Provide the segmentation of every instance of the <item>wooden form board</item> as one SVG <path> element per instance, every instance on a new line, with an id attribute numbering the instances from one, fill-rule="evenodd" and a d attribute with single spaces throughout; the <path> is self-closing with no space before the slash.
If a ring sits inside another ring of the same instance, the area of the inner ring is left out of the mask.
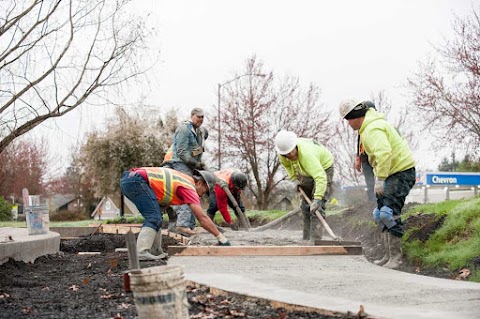
<path id="1" fill-rule="evenodd" d="M 131 231 L 134 233 L 139 233 L 142 225 L 140 224 L 102 224 L 100 232 L 106 233 L 117 234 L 125 234 L 129 231 Z"/>
<path id="2" fill-rule="evenodd" d="M 226 247 L 218 246 L 168 246 L 168 256 L 297 256 L 320 255 L 362 255 L 362 246 L 230 246 Z"/>
<path id="3" fill-rule="evenodd" d="M 175 239 L 179 241 L 181 243 L 179 244 L 187 245 L 190 243 L 191 239 L 182 235 L 177 233 L 171 232 L 165 229 L 162 229 L 162 235 L 164 235 Z"/>

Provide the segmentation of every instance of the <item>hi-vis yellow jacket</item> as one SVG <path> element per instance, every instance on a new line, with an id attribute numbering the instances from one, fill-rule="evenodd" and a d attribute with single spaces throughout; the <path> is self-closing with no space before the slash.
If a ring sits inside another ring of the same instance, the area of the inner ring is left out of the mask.
<path id="1" fill-rule="evenodd" d="M 369 161 L 374 170 L 374 173 L 377 178 L 385 179 L 394 174 L 406 170 L 415 166 L 415 162 L 410 149 L 406 141 L 401 137 L 396 129 L 384 119 L 384 115 L 370 108 L 367 112 L 364 120 L 359 132 L 362 143 L 368 156 Z"/>
<path id="2" fill-rule="evenodd" d="M 315 190 L 314 199 L 321 199 L 324 197 L 327 185 L 327 178 L 325 170 L 329 168 L 333 165 L 334 161 L 333 155 L 331 154 L 329 150 L 322 145 L 310 139 L 304 138 L 297 138 L 298 158 L 296 161 L 291 161 L 286 157 L 278 154 L 280 162 L 285 168 L 290 179 L 294 180 L 298 180 L 300 176 L 309 176 L 313 178 L 315 182 Z"/>

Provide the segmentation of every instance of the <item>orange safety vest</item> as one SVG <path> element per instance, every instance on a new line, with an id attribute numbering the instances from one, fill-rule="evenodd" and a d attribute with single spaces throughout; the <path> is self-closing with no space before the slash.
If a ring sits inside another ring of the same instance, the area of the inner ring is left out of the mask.
<path id="1" fill-rule="evenodd" d="M 156 167 L 142 167 L 146 171 L 149 183 L 155 194 L 161 206 L 176 205 L 183 204 L 183 201 L 176 197 L 176 189 L 180 186 L 192 189 L 196 192 L 195 184 L 193 178 L 183 173 L 166 168 Z"/>
<path id="2" fill-rule="evenodd" d="M 173 145 L 171 145 L 167 151 L 164 157 L 163 161 L 164 163 L 172 159 L 173 155 Z"/>
<path id="3" fill-rule="evenodd" d="M 224 170 L 223 170 L 215 172 L 215 175 L 219 178 L 226 182 L 230 186 L 231 178 L 232 173 L 236 171 L 237 170 L 231 169 L 226 169 Z"/>

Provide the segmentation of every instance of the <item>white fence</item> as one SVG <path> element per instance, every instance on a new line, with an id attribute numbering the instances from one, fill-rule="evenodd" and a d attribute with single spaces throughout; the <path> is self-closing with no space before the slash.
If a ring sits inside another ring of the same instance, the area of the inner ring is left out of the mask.
<path id="1" fill-rule="evenodd" d="M 424 186 L 422 187 L 414 187 L 410 192 L 406 199 L 406 203 L 435 203 L 447 200 L 464 199 L 473 197 L 478 195 L 480 191 L 480 186 L 474 187 L 463 187 L 459 188 L 455 187 L 436 187 Z"/>

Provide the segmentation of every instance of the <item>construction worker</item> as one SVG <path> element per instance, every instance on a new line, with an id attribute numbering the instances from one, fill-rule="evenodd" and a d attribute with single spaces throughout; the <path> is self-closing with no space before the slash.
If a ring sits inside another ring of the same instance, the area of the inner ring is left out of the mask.
<path id="1" fill-rule="evenodd" d="M 375 177 L 373 172 L 373 168 L 370 164 L 368 160 L 368 156 L 365 152 L 364 148 L 361 142 L 360 135 L 358 135 L 357 146 L 357 155 L 355 161 L 355 167 L 356 171 L 363 173 L 365 180 L 367 188 L 367 195 L 368 201 L 376 202 L 376 197 L 374 191 Z"/>
<path id="2" fill-rule="evenodd" d="M 368 156 L 365 152 L 365 150 L 361 142 L 360 135 L 358 133 L 357 142 L 357 155 L 355 161 L 355 169 L 359 172 L 363 173 L 367 187 L 367 195 L 368 201 L 375 202 L 376 198 L 374 191 L 375 177 L 373 172 L 373 168 L 370 164 L 368 160 Z M 372 108 L 376 109 L 374 103 L 370 101 L 365 101 L 365 105 Z"/>
<path id="3" fill-rule="evenodd" d="M 170 206 L 168 207 L 167 207 L 165 212 L 167 215 L 169 219 L 168 224 L 168 230 L 174 232 L 176 231 L 177 214 L 171 206 Z M 173 155 L 173 145 L 171 145 L 166 152 L 161 166 L 163 167 L 164 165 L 172 159 Z"/>
<path id="4" fill-rule="evenodd" d="M 124 172 L 120 184 L 122 193 L 134 203 L 144 218 L 144 222 L 137 239 L 137 252 L 140 260 L 158 260 L 166 257 L 161 248 L 161 238 L 162 210 L 171 205 L 178 205 L 183 204 L 188 205 L 204 229 L 214 235 L 218 240 L 220 246 L 230 246 L 230 242 L 217 229 L 211 220 L 204 212 L 200 204 L 200 197 L 208 194 L 213 190 L 215 183 L 215 178 L 212 173 L 202 170 L 194 170 L 192 177 L 177 171 L 161 167 L 140 167 Z"/>
<path id="5" fill-rule="evenodd" d="M 340 115 L 347 121 L 352 129 L 359 132 L 362 144 L 368 157 L 369 162 L 373 168 L 375 177 L 374 189 L 377 200 L 377 206 L 373 212 L 374 219 L 381 227 L 383 232 L 382 236 L 385 248 L 385 254 L 381 260 L 374 262 L 379 265 L 383 265 L 388 268 L 396 268 L 401 264 L 402 254 L 401 248 L 404 229 L 400 216 L 406 197 L 415 183 L 415 163 L 408 145 L 395 128 L 386 121 L 383 114 L 368 106 L 366 102 L 356 99 L 349 98 L 342 101 L 339 106 Z"/>
<path id="6" fill-rule="evenodd" d="M 291 180 L 295 181 L 297 189 L 300 188 L 309 196 L 312 201 L 312 205 L 309 205 L 306 199 L 302 197 L 302 202 L 301 206 L 303 215 L 303 240 L 309 240 L 312 234 L 312 239 L 321 239 L 321 225 L 319 220 L 315 214 L 317 210 L 325 217 L 325 206 L 331 192 L 332 183 L 334 172 L 334 158 L 330 151 L 324 146 L 319 143 L 307 138 L 298 138 L 294 132 L 282 130 L 276 135 L 275 142 L 276 150 L 278 154 L 280 162 L 286 170 L 288 175 Z"/>
<path id="7" fill-rule="evenodd" d="M 237 170 L 231 169 L 226 169 L 215 172 L 217 179 L 217 183 L 215 187 L 215 191 L 209 195 L 210 204 L 207 210 L 207 214 L 213 221 L 216 213 L 219 210 L 222 215 L 224 220 L 232 229 L 236 230 L 239 228 L 233 222 L 227 207 L 232 208 L 238 219 L 238 214 L 234 205 L 228 196 L 225 190 L 226 189 L 230 192 L 239 208 L 242 212 L 246 211 L 241 199 L 241 191 L 246 187 L 248 179 L 246 175 Z"/>
<path id="8" fill-rule="evenodd" d="M 204 111 L 200 108 L 192 108 L 190 120 L 182 122 L 177 128 L 174 134 L 172 149 L 172 159 L 162 164 L 163 167 L 167 167 L 184 173 L 191 176 L 194 169 L 202 170 L 206 168 L 205 164 L 201 161 L 204 148 L 205 141 L 208 137 L 208 132 L 205 128 L 201 127 L 204 119 Z M 177 215 L 176 231 L 186 236 L 190 236 L 195 234 L 194 230 L 196 222 L 195 218 L 188 205 L 172 206 Z"/>

